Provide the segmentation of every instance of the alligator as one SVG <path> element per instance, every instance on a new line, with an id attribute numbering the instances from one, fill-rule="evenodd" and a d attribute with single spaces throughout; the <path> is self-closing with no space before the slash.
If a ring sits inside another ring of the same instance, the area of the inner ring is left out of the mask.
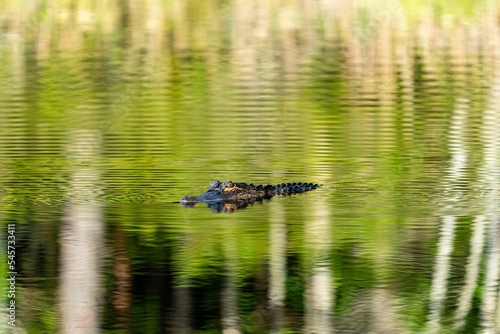
<path id="1" fill-rule="evenodd" d="M 185 207 L 193 207 L 196 203 L 201 202 L 205 203 L 215 212 L 219 212 L 223 211 L 228 212 L 243 208 L 257 201 L 261 201 L 264 199 L 269 199 L 276 195 L 288 195 L 307 192 L 320 187 L 320 184 L 310 183 L 283 183 L 275 185 L 256 185 L 239 182 L 227 181 L 222 182 L 217 180 L 212 180 L 207 191 L 200 195 L 196 196 L 187 195 L 181 198 L 180 203 Z"/>

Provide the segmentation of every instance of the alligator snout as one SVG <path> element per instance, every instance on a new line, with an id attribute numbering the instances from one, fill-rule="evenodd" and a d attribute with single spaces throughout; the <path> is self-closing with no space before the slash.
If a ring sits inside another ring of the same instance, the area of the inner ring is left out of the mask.
<path id="1" fill-rule="evenodd" d="M 180 203 L 186 206 L 191 206 L 197 203 L 196 197 L 194 196 L 188 195 L 181 197 Z"/>

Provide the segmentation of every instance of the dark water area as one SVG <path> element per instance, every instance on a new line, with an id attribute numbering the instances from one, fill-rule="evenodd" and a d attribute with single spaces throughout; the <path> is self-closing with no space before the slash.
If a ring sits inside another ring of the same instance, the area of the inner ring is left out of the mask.
<path id="1" fill-rule="evenodd" d="M 0 233 L 0 274 L 16 281 L 2 286 L 0 331 L 7 333 L 418 333 L 500 333 L 500 57 L 499 11 L 497 2 L 459 3 L 450 10 L 437 1 L 420 5 L 404 1 L 375 3 L 315 1 L 181 2 L 150 3 L 81 1 L 71 4 L 33 2 L 33 7 L 20 8 L 9 1 L 0 17 Z M 203 194 L 213 180 L 266 184 L 307 181 L 323 185 L 312 192 L 255 201 L 242 209 L 216 213 L 203 202 L 189 208 L 178 203 L 182 196 Z M 15 301 L 15 328 L 9 321 Z"/>

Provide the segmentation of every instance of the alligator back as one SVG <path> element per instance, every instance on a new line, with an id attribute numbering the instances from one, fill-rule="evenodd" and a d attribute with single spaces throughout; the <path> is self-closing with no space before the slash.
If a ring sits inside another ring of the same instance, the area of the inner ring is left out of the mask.
<path id="1" fill-rule="evenodd" d="M 320 185 L 312 183 L 283 183 L 272 186 L 271 185 L 273 195 L 289 195 L 293 194 L 302 193 L 313 190 L 319 187 Z"/>

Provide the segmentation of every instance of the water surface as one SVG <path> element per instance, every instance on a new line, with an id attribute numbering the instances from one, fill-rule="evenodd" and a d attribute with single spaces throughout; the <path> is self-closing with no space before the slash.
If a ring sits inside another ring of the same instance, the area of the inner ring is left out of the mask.
<path id="1" fill-rule="evenodd" d="M 498 6 L 492 1 L 442 8 L 438 0 L 424 6 L 401 2 L 359 3 L 300 1 L 241 2 L 195 1 L 156 3 L 110 2 L 106 5 L 77 0 L 78 7 L 59 3 L 21 9 L 10 3 L 0 19 L 2 24 L 0 54 L 0 190 L 2 240 L 7 240 L 7 224 L 15 224 L 17 284 L 16 331 L 30 333 L 464 333 L 500 333 L 500 209 L 500 83 Z M 173 202 L 187 194 L 198 195 L 207 189 L 211 180 L 230 180 L 258 184 L 290 182 L 318 182 L 324 186 L 312 192 L 262 201 L 231 213 L 213 213 L 203 202 L 190 209 Z M 8 277 L 7 256 L 2 255 L 1 273 Z M 4 310 L 11 300 L 3 293 Z M 3 319 L 0 329 L 12 330 Z"/>

